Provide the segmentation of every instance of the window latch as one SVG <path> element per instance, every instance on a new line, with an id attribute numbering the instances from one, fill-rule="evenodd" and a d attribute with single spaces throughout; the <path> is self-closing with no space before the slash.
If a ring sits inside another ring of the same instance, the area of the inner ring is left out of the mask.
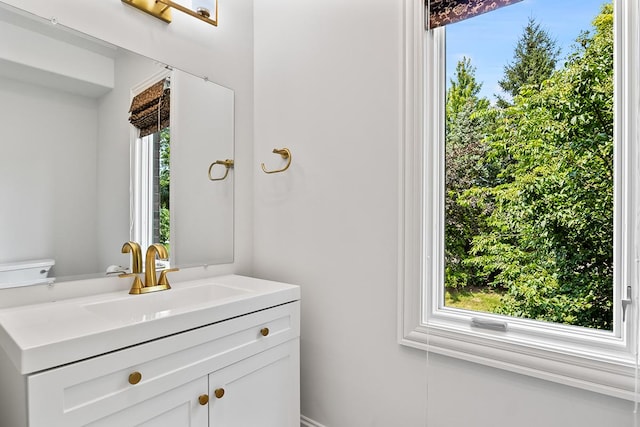
<path id="1" fill-rule="evenodd" d="M 507 323 L 499 321 L 484 319 L 479 318 L 475 317 L 471 319 L 471 326 L 474 327 L 493 330 L 505 332 L 507 331 Z"/>
<path id="2" fill-rule="evenodd" d="M 627 308 L 632 302 L 632 290 L 631 286 L 627 286 L 626 289 L 626 298 L 621 299 L 622 305 L 622 311 L 623 319 L 622 317 L 623 322 L 625 321 Z"/>

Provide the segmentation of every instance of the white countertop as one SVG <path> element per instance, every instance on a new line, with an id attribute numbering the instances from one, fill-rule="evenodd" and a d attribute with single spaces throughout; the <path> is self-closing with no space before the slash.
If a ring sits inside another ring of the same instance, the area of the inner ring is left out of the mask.
<path id="1" fill-rule="evenodd" d="M 20 373 L 27 374 L 51 368 L 184 331 L 300 299 L 299 286 L 235 275 L 229 275 L 175 283 L 170 283 L 173 289 L 140 295 L 130 295 L 125 292 L 115 292 L 51 302 L 0 309 L 0 344 Z"/>

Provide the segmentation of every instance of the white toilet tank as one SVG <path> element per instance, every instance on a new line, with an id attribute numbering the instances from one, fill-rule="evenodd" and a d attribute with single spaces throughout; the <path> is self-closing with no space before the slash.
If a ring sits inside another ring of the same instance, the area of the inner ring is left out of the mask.
<path id="1" fill-rule="evenodd" d="M 38 260 L 31 260 L 0 264 L 0 288 L 24 286 L 41 283 L 53 282 L 54 278 L 48 278 L 49 271 L 56 262 L 52 259 L 42 259 Z"/>

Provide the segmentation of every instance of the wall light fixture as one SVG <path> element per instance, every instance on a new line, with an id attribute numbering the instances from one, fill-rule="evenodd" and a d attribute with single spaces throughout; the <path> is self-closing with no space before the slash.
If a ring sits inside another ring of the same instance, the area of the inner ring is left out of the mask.
<path id="1" fill-rule="evenodd" d="M 197 7 L 195 11 L 175 2 L 171 0 L 123 0 L 121 1 L 147 13 L 167 23 L 171 23 L 171 9 L 173 8 L 215 26 L 218 26 L 218 0 L 212 0 L 214 6 L 212 11 L 206 7 Z"/>

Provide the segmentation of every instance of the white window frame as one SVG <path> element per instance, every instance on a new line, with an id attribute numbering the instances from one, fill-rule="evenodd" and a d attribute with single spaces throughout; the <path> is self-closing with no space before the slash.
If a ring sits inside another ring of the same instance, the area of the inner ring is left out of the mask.
<path id="1" fill-rule="evenodd" d="M 132 169 L 132 218 L 133 216 L 131 235 L 132 240 L 139 243 L 141 247 L 146 248 L 152 243 L 153 233 L 153 201 L 154 196 L 153 179 L 153 156 L 155 148 L 154 137 L 155 134 L 151 134 L 144 137 L 135 139 L 134 144 L 134 151 Z"/>
<path id="2" fill-rule="evenodd" d="M 504 323 L 505 318 L 487 313 L 476 313 L 439 306 L 438 301 L 443 301 L 443 284 L 444 218 L 444 104 L 445 100 L 444 51 L 444 32 L 442 28 L 425 32 L 424 0 L 405 0 L 404 77 L 404 125 L 400 161 L 399 298 L 399 342 L 404 345 L 630 400 L 636 400 L 636 367 L 638 356 L 638 241 L 639 190 L 638 179 L 638 111 L 639 21 L 637 0 L 614 0 L 615 18 L 615 140 L 614 169 L 616 174 L 615 195 L 615 288 L 614 329 L 612 333 L 509 317 L 507 331 L 471 326 L 472 317 L 489 322 Z M 631 286 L 633 303 L 627 307 L 626 322 L 622 322 L 621 297 L 626 286 Z"/>

